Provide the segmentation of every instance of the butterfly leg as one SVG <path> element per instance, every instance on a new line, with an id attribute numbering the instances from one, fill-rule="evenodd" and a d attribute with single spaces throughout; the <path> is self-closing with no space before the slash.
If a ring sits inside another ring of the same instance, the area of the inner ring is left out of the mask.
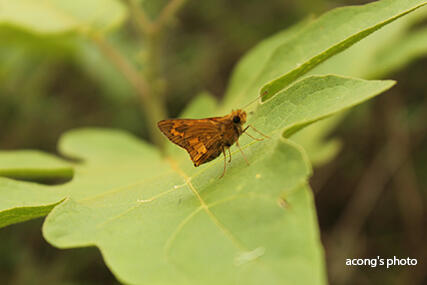
<path id="1" fill-rule="evenodd" d="M 227 162 L 231 163 L 231 153 L 230 148 L 228 148 L 229 156 L 229 161 Z"/>
<path id="2" fill-rule="evenodd" d="M 226 155 L 224 147 L 223 146 L 222 150 L 224 157 L 224 165 L 223 172 L 219 178 L 222 178 L 224 176 L 226 169 Z"/>
<path id="3" fill-rule="evenodd" d="M 256 138 L 251 135 L 247 132 L 245 131 L 250 127 L 254 128 L 250 125 L 249 125 L 244 129 L 243 129 L 242 133 L 244 133 L 254 140 L 258 141 L 262 141 L 264 139 L 260 138 Z"/>
<path id="4" fill-rule="evenodd" d="M 256 138 L 249 134 L 250 133 L 245 132 L 245 134 L 249 136 L 251 138 L 257 141 L 262 141 L 265 139 L 260 138 Z"/>
<path id="5" fill-rule="evenodd" d="M 236 145 L 237 145 L 240 151 L 241 152 L 244 159 L 247 164 L 248 166 L 249 164 L 249 163 L 243 151 L 240 146 L 239 142 L 237 141 L 236 140 Z"/>
<path id="6" fill-rule="evenodd" d="M 251 127 L 254 131 L 263 136 L 266 138 L 270 139 L 270 137 L 266 135 L 259 131 L 251 125 L 249 125 L 245 128 Z"/>

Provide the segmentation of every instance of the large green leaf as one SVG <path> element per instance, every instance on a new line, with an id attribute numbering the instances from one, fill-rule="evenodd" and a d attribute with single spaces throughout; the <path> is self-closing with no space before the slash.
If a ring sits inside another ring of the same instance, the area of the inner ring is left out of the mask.
<path id="1" fill-rule="evenodd" d="M 20 27 L 38 33 L 48 34 L 75 31 L 85 32 L 90 31 L 104 31 L 113 27 L 121 23 L 125 17 L 126 13 L 124 5 L 118 0 L 93 0 L 89 1 L 83 0 L 75 0 L 71 1 L 65 0 L 46 0 L 42 1 L 30 0 L 0 0 L 0 24 L 7 24 Z"/>
<path id="2" fill-rule="evenodd" d="M 313 122 L 364 101 L 392 86 L 391 81 L 369 81 L 331 76 L 305 78 L 259 106 L 248 122 L 272 138 L 257 142 L 245 137 L 240 138 L 244 151 L 251 164 L 247 166 L 239 152 L 233 149 L 233 159 L 224 178 L 219 179 L 222 169 L 222 158 L 195 169 L 184 150 L 164 160 L 155 148 L 119 131 L 85 129 L 68 132 L 60 141 L 59 149 L 62 154 L 83 161 L 75 164 L 73 181 L 62 185 L 45 186 L 5 179 L 0 179 L 0 197 L 8 197 L 9 203 L 2 208 L 1 225 L 19 221 L 8 217 L 33 208 L 35 204 L 52 205 L 66 199 L 50 212 L 43 227 L 44 236 L 51 244 L 63 248 L 94 245 L 100 248 L 107 264 L 120 280 L 128 283 L 151 284 L 228 284 L 235 281 L 239 284 L 258 284 L 262 281 L 271 284 L 325 284 L 325 276 L 322 251 L 319 238 L 311 192 L 306 183 L 311 170 L 308 161 L 300 147 L 282 137 L 282 130 L 290 134 Z M 196 103 L 186 113 L 196 114 Z M 210 101 L 202 98 L 199 102 Z M 14 203 L 20 206 L 13 208 Z"/>

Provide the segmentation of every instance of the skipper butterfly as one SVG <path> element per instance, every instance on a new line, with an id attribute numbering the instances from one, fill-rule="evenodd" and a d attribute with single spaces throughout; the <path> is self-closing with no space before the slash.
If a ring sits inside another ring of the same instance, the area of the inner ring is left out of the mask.
<path id="1" fill-rule="evenodd" d="M 256 138 L 245 131 L 250 127 L 258 133 L 267 138 L 267 136 L 256 130 L 253 126 L 249 125 L 243 128 L 243 126 L 246 122 L 246 111 L 238 109 L 223 117 L 216 117 L 201 119 L 171 119 L 163 120 L 158 122 L 158 127 L 167 138 L 174 143 L 183 148 L 189 153 L 190 157 L 196 167 L 217 158 L 222 152 L 224 156 L 224 169 L 220 178 L 224 176 L 226 168 L 226 149 L 229 153 L 229 162 L 231 162 L 231 155 L 230 148 L 235 142 L 244 158 L 247 164 L 249 164 L 239 144 L 238 139 L 242 134 L 246 134 L 255 140 L 259 141 L 264 139 Z"/>

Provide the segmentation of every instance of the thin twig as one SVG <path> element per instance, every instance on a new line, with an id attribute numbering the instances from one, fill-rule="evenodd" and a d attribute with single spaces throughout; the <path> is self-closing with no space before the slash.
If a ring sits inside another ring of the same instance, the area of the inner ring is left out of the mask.
<path id="1" fill-rule="evenodd" d="M 134 0 L 123 0 L 128 6 L 133 19 L 136 24 L 136 26 L 139 30 L 143 36 L 145 36 L 151 33 L 153 29 L 153 24 L 139 4 Z"/>
<path id="2" fill-rule="evenodd" d="M 131 84 L 137 92 L 140 97 L 143 101 L 149 100 L 150 89 L 149 85 L 146 81 L 129 61 L 113 46 L 101 36 L 95 35 L 97 36 L 92 36 L 92 39 L 97 45 L 100 50 L 115 66 L 125 77 Z"/>
<path id="3" fill-rule="evenodd" d="M 141 106 L 146 116 L 148 124 L 148 129 L 151 137 L 156 145 L 162 148 L 165 141 L 163 137 L 156 126 L 157 122 L 166 117 L 166 113 L 162 105 L 155 96 L 149 96 L 153 94 L 151 87 L 145 79 L 131 63 L 113 46 L 101 36 L 93 35 L 91 38 L 97 45 L 100 50 L 114 65 L 124 76 L 129 82 L 135 90 L 141 102 Z"/>
<path id="4" fill-rule="evenodd" d="M 167 26 L 185 2 L 185 0 L 170 0 L 168 4 L 163 8 L 158 17 L 151 25 L 150 30 L 146 35 L 147 45 L 147 67 L 145 70 L 145 75 L 148 81 L 151 82 L 153 92 L 151 96 L 155 96 L 164 106 L 165 98 L 161 69 L 161 52 L 163 44 L 163 32 Z"/>
<path id="5" fill-rule="evenodd" d="M 135 0 L 123 0 L 129 7 L 133 19 L 141 35 L 147 42 L 147 67 L 143 76 L 127 58 L 120 53 L 115 47 L 111 45 L 101 36 L 93 34 L 92 39 L 97 45 L 100 50 L 127 79 L 135 90 L 141 102 L 141 106 L 147 119 L 150 136 L 156 145 L 163 149 L 165 140 L 157 128 L 157 122 L 166 117 L 163 89 L 158 86 L 161 81 L 161 75 L 159 71 L 159 62 L 161 46 L 162 32 L 163 29 L 175 15 L 179 9 L 185 2 L 185 0 L 171 0 L 163 9 L 155 22 L 150 21 L 145 12 Z"/>
<path id="6" fill-rule="evenodd" d="M 157 32 L 163 29 L 173 18 L 186 1 L 187 0 L 171 0 L 163 9 L 154 24 L 154 30 Z"/>

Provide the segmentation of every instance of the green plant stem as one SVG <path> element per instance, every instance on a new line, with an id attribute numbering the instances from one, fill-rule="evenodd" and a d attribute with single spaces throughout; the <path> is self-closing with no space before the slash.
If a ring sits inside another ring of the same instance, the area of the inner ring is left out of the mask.
<path id="1" fill-rule="evenodd" d="M 142 36 L 145 36 L 150 33 L 153 29 L 153 24 L 149 19 L 145 12 L 135 0 L 123 0 L 124 3 L 128 5 L 132 19 L 135 23 L 136 28 L 138 29 Z"/>
<path id="2" fill-rule="evenodd" d="M 135 0 L 122 0 L 130 7 L 131 15 L 142 38 L 146 40 L 148 46 L 147 59 L 147 65 L 145 69 L 144 76 L 115 48 L 111 45 L 103 38 L 99 36 L 92 36 L 92 38 L 102 52 L 116 67 L 127 79 L 136 91 L 140 100 L 142 109 L 146 116 L 147 120 L 150 137 L 154 143 L 163 151 L 165 140 L 163 136 L 157 128 L 157 122 L 167 117 L 165 105 L 165 99 L 160 68 L 160 54 L 164 29 L 181 7 L 182 7 L 186 0 L 172 0 L 164 7 L 156 21 L 150 21 L 145 12 Z"/>
<path id="3" fill-rule="evenodd" d="M 147 31 L 149 32 L 145 34 L 148 44 L 146 78 L 151 82 L 153 82 L 153 89 L 154 93 L 153 95 L 157 97 L 159 101 L 165 104 L 165 98 L 162 74 L 161 75 L 160 64 L 161 53 L 163 42 L 163 34 L 165 29 L 186 1 L 187 0 L 171 0 L 162 10 L 157 19 L 150 25 L 144 25 L 149 28 L 143 30 Z M 138 14 L 144 15 L 144 13 L 140 13 Z"/>
<path id="4" fill-rule="evenodd" d="M 157 33 L 159 33 L 163 28 L 167 26 L 167 25 L 174 17 L 181 7 L 185 4 L 186 0 L 171 0 L 163 9 L 154 24 L 153 30 Z"/>
<path id="5" fill-rule="evenodd" d="M 156 146 L 162 149 L 166 140 L 157 128 L 157 122 L 165 118 L 166 118 L 166 111 L 163 103 L 158 96 L 152 96 L 153 94 L 152 86 L 146 80 L 135 68 L 115 47 L 111 45 L 101 36 L 94 35 L 91 39 L 96 43 L 100 50 L 115 66 L 125 77 L 128 80 L 135 90 L 141 103 L 141 107 L 146 115 L 148 125 L 147 127 L 151 138 Z"/>

